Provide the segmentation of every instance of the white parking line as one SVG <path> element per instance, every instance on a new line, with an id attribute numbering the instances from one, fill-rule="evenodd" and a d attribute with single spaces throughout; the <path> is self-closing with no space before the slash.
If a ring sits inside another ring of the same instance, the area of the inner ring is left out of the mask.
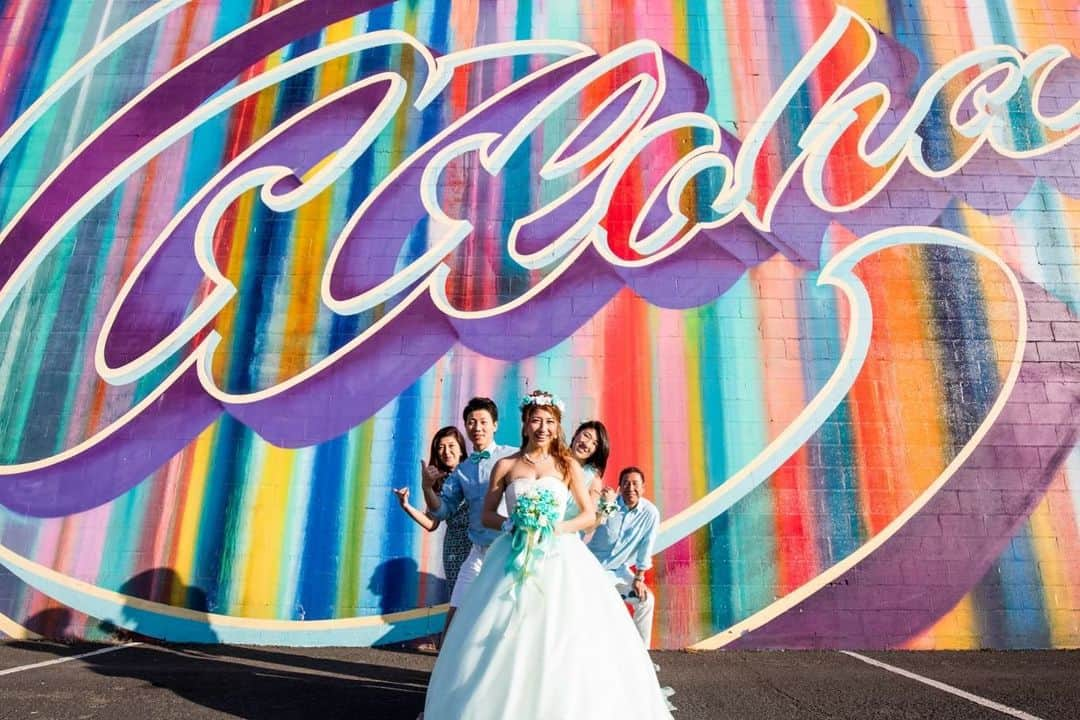
<path id="1" fill-rule="evenodd" d="M 0 676 L 46 667 L 88 657 L 112 652 L 143 644 L 139 642 L 131 642 L 107 647 L 84 653 L 16 667 L 0 670 Z"/>
<path id="2" fill-rule="evenodd" d="M 968 692 L 952 686 L 885 663 L 850 651 L 840 651 L 844 654 L 871 665 L 919 682 L 1004 714 L 1023 720 L 1042 720 L 1041 718 Z"/>

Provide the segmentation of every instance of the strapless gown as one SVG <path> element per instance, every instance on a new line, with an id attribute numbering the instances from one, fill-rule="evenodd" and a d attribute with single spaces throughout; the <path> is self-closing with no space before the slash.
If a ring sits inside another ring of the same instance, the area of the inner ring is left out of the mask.
<path id="1" fill-rule="evenodd" d="M 575 532 L 555 536 L 543 557 L 535 563 L 525 581 L 506 570 L 511 548 L 510 536 L 504 533 L 489 547 L 482 570 L 455 614 L 432 673 L 425 705 L 424 720 L 581 720 L 671 718 L 650 658 L 627 611 L 605 572 Z M 507 508 L 513 508 L 519 495 L 533 486 L 551 489 L 560 504 L 561 517 L 570 494 L 561 480 L 553 477 L 514 480 L 507 488 Z"/>

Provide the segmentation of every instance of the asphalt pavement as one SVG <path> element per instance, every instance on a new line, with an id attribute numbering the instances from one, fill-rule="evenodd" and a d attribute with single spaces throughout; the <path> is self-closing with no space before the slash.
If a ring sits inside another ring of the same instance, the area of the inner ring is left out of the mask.
<path id="1" fill-rule="evenodd" d="M 0 646 L 0 719 L 196 720 L 233 717 L 262 719 L 323 718 L 414 720 L 422 705 L 434 655 L 409 649 L 318 648 L 314 649 L 219 646 L 168 646 L 141 644 L 126 646 L 67 645 L 44 642 L 9 642 Z M 764 652 L 654 652 L 661 682 L 675 689 L 676 720 L 815 718 L 864 718 L 961 720 L 1004 717 L 1080 719 L 1080 650 L 1015 652 L 870 652 L 853 655 L 834 651 Z"/>

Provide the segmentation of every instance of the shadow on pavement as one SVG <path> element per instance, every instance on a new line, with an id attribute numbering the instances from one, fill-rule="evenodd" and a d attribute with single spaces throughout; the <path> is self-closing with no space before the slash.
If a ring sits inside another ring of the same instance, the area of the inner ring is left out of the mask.
<path id="1" fill-rule="evenodd" d="M 368 717 L 413 719 L 422 710 L 428 672 L 250 648 L 180 646 L 176 647 L 139 647 L 89 658 L 91 668 L 100 675 L 136 678 L 207 708 L 239 717 L 258 719 L 283 718 L 347 718 Z M 153 708 L 145 708 L 142 717 L 154 717 Z"/>
<path id="2" fill-rule="evenodd" d="M 137 707 L 124 702 L 108 713 L 117 720 L 180 716 L 175 697 L 230 716 L 262 720 L 312 718 L 377 718 L 413 720 L 422 709 L 429 673 L 423 670 L 382 665 L 294 653 L 233 646 L 146 645 L 85 657 L 79 662 L 98 676 L 139 680 L 137 687 L 111 686 L 128 697 L 141 683 L 170 692 L 166 693 L 140 693 Z M 6 645 L 67 655 L 66 646 L 35 642 L 14 642 Z M 204 717 L 203 713 L 188 711 L 192 717 Z"/>
<path id="3" fill-rule="evenodd" d="M 138 614 L 124 611 L 125 628 L 103 622 L 100 629 L 118 639 L 142 641 L 145 645 L 80 658 L 80 663 L 99 676 L 134 679 L 209 709 L 240 718 L 265 719 L 370 717 L 413 720 L 423 708 L 430 660 L 419 654 L 386 653 L 387 665 L 350 661 L 347 648 L 328 651 L 280 650 L 212 644 L 218 639 L 210 626 L 195 639 L 199 644 L 167 645 L 139 633 Z M 119 592 L 133 597 L 168 602 L 169 598 L 182 598 L 189 609 L 206 612 L 206 594 L 199 588 L 185 585 L 171 568 L 156 568 L 138 574 L 124 583 Z M 119 720 L 150 717 L 179 717 L 175 697 L 160 693 L 142 694 L 138 708 L 118 705 L 109 713 Z M 35 619 L 35 624 L 55 636 L 62 635 L 69 618 L 61 608 Z M 7 645 L 67 655 L 77 648 L 38 642 L 15 642 Z M 86 645 L 79 652 L 95 649 Z M 205 713 L 191 712 L 195 718 Z"/>

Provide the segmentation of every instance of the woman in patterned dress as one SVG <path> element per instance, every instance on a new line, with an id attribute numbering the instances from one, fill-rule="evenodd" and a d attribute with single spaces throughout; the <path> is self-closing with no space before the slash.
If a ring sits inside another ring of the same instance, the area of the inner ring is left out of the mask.
<path id="1" fill-rule="evenodd" d="M 471 547 L 467 532 L 469 523 L 467 502 L 463 502 L 446 520 L 446 530 L 444 535 L 442 557 L 448 594 L 452 593 L 460 568 Z M 443 481 L 458 465 L 464 457 L 465 439 L 455 426 L 447 426 L 440 429 L 431 440 L 428 465 L 438 470 L 434 486 L 435 493 L 440 492 Z M 403 510 L 418 524 L 429 532 L 436 530 L 441 522 L 411 505 L 408 500 L 410 490 L 406 487 L 393 490 Z M 425 464 L 421 461 L 422 477 Z"/>

